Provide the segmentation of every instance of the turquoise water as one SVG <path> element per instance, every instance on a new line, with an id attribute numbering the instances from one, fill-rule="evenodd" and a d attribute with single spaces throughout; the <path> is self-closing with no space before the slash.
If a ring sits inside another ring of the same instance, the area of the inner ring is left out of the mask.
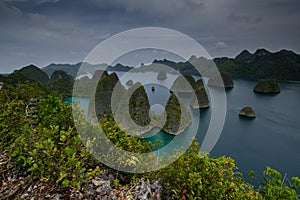
<path id="1" fill-rule="evenodd" d="M 255 170 L 260 178 L 265 167 L 269 166 L 278 170 L 282 173 L 287 173 L 288 177 L 295 176 L 300 176 L 300 110 L 299 102 L 300 98 L 300 84 L 294 83 L 280 83 L 282 92 L 276 95 L 262 95 L 252 92 L 256 82 L 251 80 L 239 79 L 234 79 L 235 88 L 226 92 L 227 98 L 227 111 L 225 124 L 221 136 L 211 152 L 211 156 L 217 156 L 224 155 L 232 157 L 235 160 L 240 171 L 245 174 L 250 170 Z M 196 137 L 200 143 L 202 142 L 210 121 L 211 113 L 211 108 L 205 110 L 201 110 L 200 115 L 198 110 L 193 110 L 189 107 L 191 113 L 193 117 L 192 125 L 185 132 L 178 136 L 176 142 L 172 141 L 175 137 L 161 132 L 156 133 L 155 129 L 143 136 L 149 141 L 155 142 L 157 140 L 163 141 L 163 146 L 171 143 L 173 148 L 179 147 L 181 143 L 189 142 L 190 138 L 195 134 L 193 126 L 199 126 Z M 153 83 L 144 85 L 149 97 L 150 104 L 160 104 L 165 105 L 170 94 L 165 87 L 157 85 L 155 92 L 151 92 L 151 86 L 158 83 Z M 248 105 L 252 106 L 256 112 L 258 118 L 250 120 L 238 117 L 239 112 L 241 108 Z M 87 112 L 89 98 L 84 98 L 74 97 L 73 100 L 79 100 L 82 108 Z M 134 80 L 134 78 L 142 80 L 141 74 L 133 74 L 128 77 Z M 187 104 L 189 101 L 189 95 L 183 95 L 183 101 Z"/>

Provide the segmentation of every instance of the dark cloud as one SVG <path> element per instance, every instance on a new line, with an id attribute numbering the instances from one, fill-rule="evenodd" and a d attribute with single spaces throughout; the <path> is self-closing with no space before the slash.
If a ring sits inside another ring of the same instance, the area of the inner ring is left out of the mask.
<path id="1" fill-rule="evenodd" d="M 285 48 L 300 52 L 300 42 L 298 38 L 300 34 L 299 12 L 300 0 L 254 0 L 250 1 L 244 0 L 216 0 L 212 1 L 204 0 L 87 0 L 34 0 L 30 1 L 22 0 L 5 0 L 0 2 L 0 61 L 0 72 L 10 72 L 16 67 L 20 67 L 30 63 L 44 66 L 52 62 L 68 62 L 72 63 L 80 61 L 100 42 L 109 37 L 120 32 L 133 28 L 148 26 L 166 27 L 180 31 L 192 37 L 205 47 L 212 56 L 234 56 L 244 49 L 254 50 L 263 47 L 273 51 Z"/>

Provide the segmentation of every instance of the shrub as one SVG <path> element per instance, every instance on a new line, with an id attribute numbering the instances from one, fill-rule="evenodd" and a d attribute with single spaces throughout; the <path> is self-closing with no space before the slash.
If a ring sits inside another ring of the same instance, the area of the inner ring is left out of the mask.
<path id="1" fill-rule="evenodd" d="M 83 148 L 80 137 L 77 133 L 73 125 L 73 121 L 71 115 L 71 107 L 67 105 L 58 98 L 49 96 L 49 97 L 39 102 L 39 110 L 38 118 L 39 124 L 33 129 L 28 126 L 28 124 L 25 124 L 23 133 L 16 139 L 16 141 L 12 147 L 12 157 L 17 168 L 32 172 L 34 178 L 39 178 L 43 180 L 51 180 L 62 185 L 63 187 L 72 186 L 79 186 L 81 182 L 85 177 L 85 172 L 89 170 L 91 172 L 89 168 L 93 163 L 93 160 L 88 151 Z M 98 172 L 95 168 L 94 173 Z"/>
<path id="2" fill-rule="evenodd" d="M 262 182 L 263 188 L 260 189 L 260 192 L 264 198 L 264 199 L 269 200 L 282 200 L 286 199 L 297 200 L 299 199 L 299 195 L 297 193 L 295 189 L 296 189 L 300 188 L 300 179 L 297 177 L 292 177 L 290 181 L 286 180 L 286 175 L 283 179 L 281 173 L 269 167 L 268 166 L 264 172 L 265 178 L 264 176 L 264 181 Z"/>
<path id="3" fill-rule="evenodd" d="M 184 195 L 188 199 L 260 199 L 259 195 L 252 186 L 244 181 L 240 173 L 236 172 L 236 168 L 234 160 L 225 157 L 211 158 L 203 153 L 200 153 L 198 143 L 194 140 L 188 151 L 182 155 L 179 159 L 167 167 L 149 175 L 143 178 L 149 178 L 149 176 L 153 179 L 161 179 L 164 188 L 172 192 L 172 199 L 182 199 Z"/>

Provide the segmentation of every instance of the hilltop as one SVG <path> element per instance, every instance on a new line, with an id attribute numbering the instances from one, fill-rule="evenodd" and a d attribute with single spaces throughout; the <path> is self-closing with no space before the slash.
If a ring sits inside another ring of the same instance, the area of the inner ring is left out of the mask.
<path id="1" fill-rule="evenodd" d="M 92 64 L 85 62 L 78 62 L 80 63 L 72 64 L 55 64 L 53 63 L 41 69 L 50 77 L 53 72 L 57 70 L 62 70 L 64 71 L 75 78 L 76 76 L 89 73 L 93 75 L 96 70 L 118 71 L 128 71 L 133 68 L 132 67 L 126 66 L 124 66 L 120 64 L 119 63 L 114 66 L 109 66 L 106 64 Z M 80 68 L 80 72 L 79 70 Z"/>
<path id="2" fill-rule="evenodd" d="M 272 78 L 280 80 L 285 80 L 300 81 L 300 55 L 293 52 L 294 51 L 283 50 L 273 53 L 265 49 L 257 49 L 254 53 L 244 50 L 234 58 L 223 57 L 219 58 L 214 58 L 213 60 L 220 72 L 229 74 L 233 76 L 240 76 L 250 78 Z M 194 68 L 192 64 L 199 64 L 207 69 L 211 68 L 213 64 L 212 60 L 205 58 L 201 57 L 197 58 L 193 55 L 189 61 L 190 62 L 175 62 L 164 59 L 165 60 L 154 60 L 152 64 L 159 64 L 168 66 L 172 68 L 182 74 L 199 75 L 198 71 Z"/>

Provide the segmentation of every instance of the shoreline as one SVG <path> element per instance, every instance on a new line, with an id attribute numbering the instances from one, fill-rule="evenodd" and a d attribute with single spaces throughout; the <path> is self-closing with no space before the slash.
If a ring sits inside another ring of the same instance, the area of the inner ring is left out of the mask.
<path id="1" fill-rule="evenodd" d="M 139 135 L 143 135 L 146 134 L 154 129 L 160 129 L 160 131 L 162 131 L 167 134 L 174 136 L 176 136 L 182 133 L 191 125 L 192 121 L 190 121 L 186 127 L 186 128 L 183 129 L 178 131 L 179 132 L 173 133 L 169 131 L 167 131 L 162 128 L 158 126 L 148 127 L 150 128 L 143 131 L 139 131 Z M 126 130 L 126 128 L 122 127 L 119 128 L 124 129 L 125 132 Z"/>

